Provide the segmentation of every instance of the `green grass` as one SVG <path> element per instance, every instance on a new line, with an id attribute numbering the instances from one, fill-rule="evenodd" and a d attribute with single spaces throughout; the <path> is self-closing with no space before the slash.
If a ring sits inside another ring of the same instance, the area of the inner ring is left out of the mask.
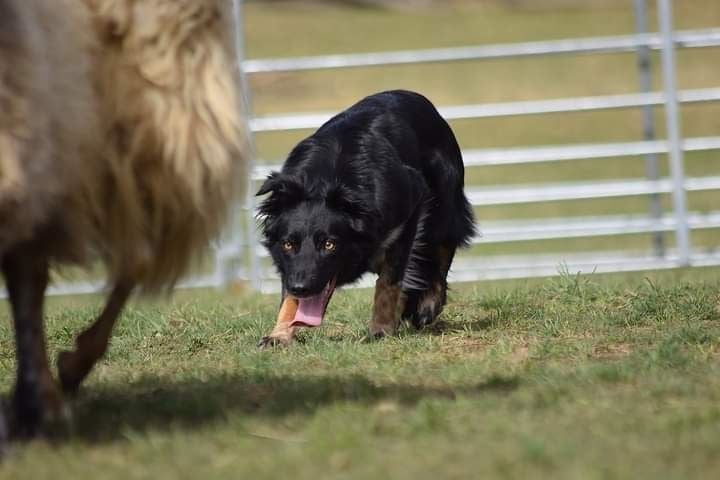
<path id="1" fill-rule="evenodd" d="M 566 274 L 556 279 L 458 286 L 438 324 L 420 334 L 404 328 L 398 336 L 378 342 L 363 343 L 371 299 L 370 291 L 343 291 L 334 298 L 325 327 L 303 332 L 299 343 L 285 350 L 257 351 L 253 344 L 273 323 L 277 299 L 268 297 L 236 298 L 214 294 L 181 293 L 169 307 L 140 303 L 127 310 L 109 352 L 74 403 L 75 432 L 69 440 L 53 445 L 37 442 L 15 448 L 0 468 L 1 478 L 278 478 L 539 478 L 714 478 L 720 466 L 720 280 L 716 270 L 692 270 L 660 274 L 584 277 Z M 90 321 L 98 306 L 93 299 L 53 299 L 49 308 L 48 333 L 51 352 L 69 346 L 74 332 Z M 8 341 L 0 345 L 1 386 L 9 388 L 13 370 L 12 349 Z M 1 322 L 0 337 L 10 338 L 9 321 Z"/>

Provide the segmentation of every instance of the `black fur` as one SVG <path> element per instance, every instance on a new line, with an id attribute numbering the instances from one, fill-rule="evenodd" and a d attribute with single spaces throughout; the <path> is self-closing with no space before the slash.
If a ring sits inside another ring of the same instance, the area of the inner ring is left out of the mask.
<path id="1" fill-rule="evenodd" d="M 338 286 L 356 281 L 366 272 L 387 269 L 392 281 L 400 284 L 408 299 L 405 316 L 416 323 L 428 323 L 413 317 L 420 297 L 435 283 L 441 284 L 444 304 L 447 269 L 456 248 L 467 245 L 476 233 L 472 209 L 463 192 L 464 172 L 460 149 L 448 124 L 425 97 L 414 92 L 395 90 L 369 96 L 331 119 L 315 133 L 298 144 L 291 152 L 280 172 L 271 173 L 257 194 L 270 194 L 259 206 L 265 243 L 282 278 L 284 291 L 299 297 L 317 294 L 335 277 Z M 440 249 L 445 249 L 449 256 L 446 267 L 439 255 Z M 336 249 L 325 249 L 327 239 L 336 243 Z M 292 249 L 285 251 L 284 242 L 292 243 Z"/>

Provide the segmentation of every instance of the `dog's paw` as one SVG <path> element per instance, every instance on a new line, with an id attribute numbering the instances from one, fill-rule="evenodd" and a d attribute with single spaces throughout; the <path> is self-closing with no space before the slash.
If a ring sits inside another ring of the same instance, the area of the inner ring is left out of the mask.
<path id="1" fill-rule="evenodd" d="M 292 343 L 290 339 L 284 337 L 272 336 L 263 336 L 257 344 L 257 348 L 262 349 L 267 349 L 277 347 L 286 347 Z"/>
<path id="2" fill-rule="evenodd" d="M 410 321 L 414 328 L 421 330 L 433 323 L 436 317 L 435 312 L 428 308 L 425 308 L 411 317 Z"/>
<path id="3" fill-rule="evenodd" d="M 376 342 L 381 340 L 387 336 L 385 332 L 381 331 L 375 333 L 369 332 L 364 336 L 361 338 L 360 343 L 371 343 Z"/>
<path id="4" fill-rule="evenodd" d="M 396 327 L 388 325 L 370 325 L 368 331 L 367 335 L 363 338 L 363 342 L 372 342 L 381 340 L 386 337 L 391 336 L 395 333 Z"/>

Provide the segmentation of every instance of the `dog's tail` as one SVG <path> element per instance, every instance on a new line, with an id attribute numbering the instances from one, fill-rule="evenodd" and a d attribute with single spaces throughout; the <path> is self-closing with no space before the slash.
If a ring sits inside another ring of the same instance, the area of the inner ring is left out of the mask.
<path id="1" fill-rule="evenodd" d="M 466 247 L 470 245 L 477 234 L 478 230 L 474 213 L 473 208 L 464 192 L 461 190 L 456 193 L 457 197 L 455 203 L 457 210 L 456 214 L 452 216 L 450 228 L 454 237 L 454 244 L 460 247 Z"/>

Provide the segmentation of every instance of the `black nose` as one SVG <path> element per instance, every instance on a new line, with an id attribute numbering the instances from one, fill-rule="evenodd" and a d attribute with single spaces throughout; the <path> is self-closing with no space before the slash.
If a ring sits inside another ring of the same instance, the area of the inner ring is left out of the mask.
<path id="1" fill-rule="evenodd" d="M 289 293 L 294 296 L 301 297 L 306 296 L 310 293 L 310 289 L 308 285 L 300 282 L 296 282 L 288 286 Z"/>

